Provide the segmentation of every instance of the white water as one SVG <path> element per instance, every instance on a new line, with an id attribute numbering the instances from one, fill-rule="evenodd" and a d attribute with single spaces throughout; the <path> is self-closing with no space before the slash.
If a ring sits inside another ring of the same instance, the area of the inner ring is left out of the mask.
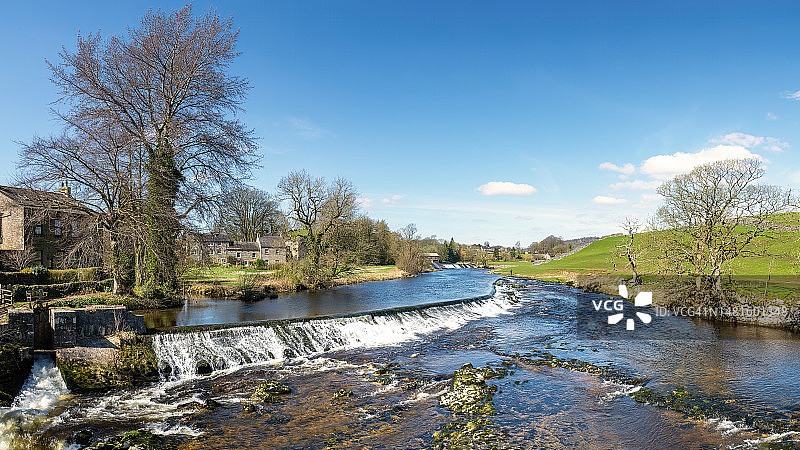
<path id="1" fill-rule="evenodd" d="M 310 356 L 329 351 L 356 348 L 395 345 L 439 330 L 456 329 L 473 320 L 507 313 L 518 303 L 513 297 L 513 289 L 499 284 L 495 294 L 487 299 L 380 315 L 366 315 L 344 318 L 311 320 L 277 325 L 258 325 L 209 331 L 163 334 L 154 337 L 153 348 L 162 368 L 171 367 L 170 379 L 185 379 L 197 376 L 197 365 L 202 361 L 209 362 L 215 369 L 229 369 L 249 364 L 283 360 L 295 356 Z"/>
<path id="2" fill-rule="evenodd" d="M 28 433 L 19 433 L 18 430 L 32 430 L 47 423 L 47 413 L 63 399 L 69 392 L 59 370 L 51 359 L 45 356 L 37 356 L 30 374 L 10 408 L 0 408 L 0 450 L 16 448 L 26 448 L 26 442 L 20 442 Z"/>

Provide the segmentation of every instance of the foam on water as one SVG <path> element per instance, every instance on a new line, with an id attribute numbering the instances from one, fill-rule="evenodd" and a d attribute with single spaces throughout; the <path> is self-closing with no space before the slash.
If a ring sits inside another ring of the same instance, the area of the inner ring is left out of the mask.
<path id="1" fill-rule="evenodd" d="M 0 450 L 16 448 L 25 448 L 28 444 L 24 441 L 30 433 L 20 433 L 20 430 L 34 430 L 45 425 L 47 413 L 69 392 L 59 370 L 51 359 L 46 356 L 37 356 L 30 374 L 17 397 L 9 408 L 0 408 Z"/>
<path id="2" fill-rule="evenodd" d="M 334 350 L 395 345 L 436 331 L 457 329 L 473 320 L 507 313 L 519 303 L 514 297 L 512 288 L 499 284 L 494 295 L 488 298 L 381 314 L 372 313 L 350 317 L 315 319 L 305 321 L 264 324 L 208 331 L 167 333 L 154 336 L 153 345 L 161 369 L 169 373 L 168 378 L 174 380 L 198 377 L 198 366 L 202 361 L 210 364 L 215 370 L 236 368 L 244 365 L 278 361 L 293 357 L 310 356 Z"/>

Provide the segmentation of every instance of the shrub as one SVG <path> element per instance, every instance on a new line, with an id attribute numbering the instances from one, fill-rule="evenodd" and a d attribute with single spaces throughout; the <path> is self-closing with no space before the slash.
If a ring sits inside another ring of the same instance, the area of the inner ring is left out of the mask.
<path id="1" fill-rule="evenodd" d="M 82 294 L 107 291 L 105 289 L 111 285 L 112 280 L 105 280 L 101 282 L 96 281 L 78 282 L 74 282 L 58 284 L 42 285 L 15 285 L 12 291 L 12 296 L 15 301 L 26 301 L 26 293 L 32 289 L 42 289 L 46 295 L 45 299 L 50 299 L 62 297 L 75 294 Z"/>
<path id="2" fill-rule="evenodd" d="M 77 281 L 101 281 L 109 278 L 109 274 L 101 267 L 92 267 L 88 268 L 81 268 L 77 269 Z"/>
<path id="3" fill-rule="evenodd" d="M 35 276 L 41 279 L 42 279 L 46 278 L 49 272 L 49 270 L 43 266 L 39 265 L 32 267 L 31 269 L 31 273 Z"/>
<path id="4" fill-rule="evenodd" d="M 78 274 L 77 270 L 73 269 L 68 269 L 64 270 L 53 270 L 49 271 L 49 275 L 48 280 L 50 284 L 58 284 L 74 282 L 79 280 Z"/>
<path id="5" fill-rule="evenodd" d="M 266 269 L 268 265 L 267 262 L 262 259 L 259 258 L 252 262 L 251 265 L 254 269 L 257 269 L 262 270 Z"/>

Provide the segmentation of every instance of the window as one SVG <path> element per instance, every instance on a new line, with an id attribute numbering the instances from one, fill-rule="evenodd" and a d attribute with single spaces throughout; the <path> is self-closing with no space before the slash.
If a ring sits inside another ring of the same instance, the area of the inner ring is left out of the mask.
<path id="1" fill-rule="evenodd" d="M 57 219 L 53 219 L 53 231 L 54 235 L 59 236 L 63 235 L 62 234 L 61 220 Z"/>
<path id="2" fill-rule="evenodd" d="M 37 235 L 41 235 L 42 233 L 42 224 L 37 222 L 34 229 L 34 233 Z"/>
<path id="3" fill-rule="evenodd" d="M 257 257 L 257 253 L 252 253 L 252 258 L 256 259 L 255 258 Z"/>
<path id="4" fill-rule="evenodd" d="M 71 223 L 72 232 L 72 236 L 75 237 L 79 236 L 78 235 L 78 222 L 77 220 L 73 220 Z"/>
<path id="5" fill-rule="evenodd" d="M 276 255 L 280 254 L 280 250 L 276 249 L 275 252 Z"/>
<path id="6" fill-rule="evenodd" d="M 236 255 L 237 258 L 241 258 L 241 253 L 239 252 L 237 252 Z"/>
<path id="7" fill-rule="evenodd" d="M 267 255 L 269 254 L 269 249 L 267 248 L 265 249 L 264 250 L 264 254 Z"/>

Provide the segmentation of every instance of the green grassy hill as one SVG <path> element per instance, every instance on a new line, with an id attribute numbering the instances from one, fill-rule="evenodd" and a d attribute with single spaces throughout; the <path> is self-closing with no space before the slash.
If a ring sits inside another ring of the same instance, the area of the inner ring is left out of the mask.
<path id="1" fill-rule="evenodd" d="M 782 296 L 800 294 L 800 232 L 774 232 L 771 238 L 761 239 L 757 245 L 771 256 L 739 258 L 731 263 L 732 277 L 737 290 L 757 293 L 765 291 L 769 294 Z M 632 272 L 627 268 L 627 262 L 622 256 L 615 256 L 618 247 L 628 240 L 626 236 L 612 236 L 600 240 L 573 254 L 558 260 L 536 265 L 529 262 L 515 261 L 493 262 L 496 273 L 510 274 L 512 270 L 514 275 L 553 280 L 570 280 L 576 274 L 599 273 L 613 276 L 626 277 L 632 276 Z M 661 276 L 655 262 L 644 261 L 640 266 L 640 274 L 652 279 Z M 772 221 L 776 223 L 789 224 L 797 224 L 800 220 L 800 213 L 787 213 L 776 217 Z M 635 237 L 640 242 L 646 243 L 659 238 L 659 233 L 641 233 Z"/>

